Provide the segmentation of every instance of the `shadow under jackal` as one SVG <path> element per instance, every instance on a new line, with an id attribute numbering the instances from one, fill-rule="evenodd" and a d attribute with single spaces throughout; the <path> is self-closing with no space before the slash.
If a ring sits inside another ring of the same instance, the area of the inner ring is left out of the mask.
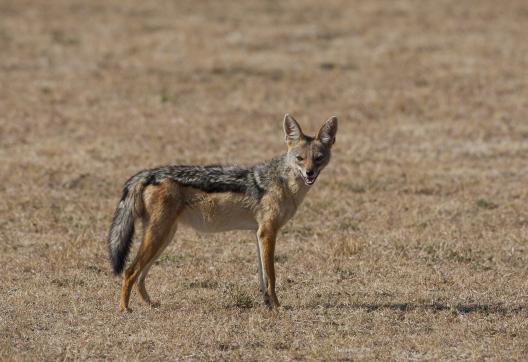
<path id="1" fill-rule="evenodd" d="M 288 149 L 286 153 L 264 162 L 250 166 L 195 166 L 171 165 L 142 171 L 131 177 L 125 184 L 121 199 L 115 211 L 108 238 L 108 248 L 113 269 L 116 274 L 122 274 L 134 235 L 134 224 L 139 219 L 143 224 L 144 235 L 136 256 L 125 271 L 122 284 L 119 310 L 128 310 L 131 289 L 135 285 L 143 301 L 154 306 L 145 288 L 145 279 L 151 266 L 171 241 L 179 225 L 187 225 L 201 232 L 217 232 L 231 230 L 251 230 L 256 232 L 259 286 L 265 303 L 270 308 L 278 307 L 279 303 L 275 291 L 274 253 L 276 236 L 279 230 L 295 213 L 310 187 L 330 160 L 332 146 L 335 141 L 338 123 L 337 118 L 332 117 L 323 124 L 316 137 L 306 136 L 293 116 L 286 114 L 284 118 L 284 128 Z"/>

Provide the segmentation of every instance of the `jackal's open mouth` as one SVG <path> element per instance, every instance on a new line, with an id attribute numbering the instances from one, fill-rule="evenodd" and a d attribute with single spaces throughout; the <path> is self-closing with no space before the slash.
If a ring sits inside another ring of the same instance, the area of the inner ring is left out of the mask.
<path id="1" fill-rule="evenodd" d="M 305 184 L 309 186 L 313 185 L 316 180 L 318 175 L 312 176 L 304 176 L 301 172 L 301 176 Z"/>

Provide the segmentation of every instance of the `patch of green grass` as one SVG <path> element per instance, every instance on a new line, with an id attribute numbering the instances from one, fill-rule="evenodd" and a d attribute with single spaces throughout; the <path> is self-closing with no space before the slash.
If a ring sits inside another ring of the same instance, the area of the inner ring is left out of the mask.
<path id="1" fill-rule="evenodd" d="M 278 263 L 284 263 L 286 260 L 287 262 L 288 256 L 284 254 L 278 254 L 280 255 L 275 255 L 274 257 L 274 261 Z"/>
<path id="2" fill-rule="evenodd" d="M 160 95 L 160 99 L 161 103 L 166 103 L 170 101 L 170 95 L 164 90 L 163 90 Z"/>
<path id="3" fill-rule="evenodd" d="M 209 289 L 213 289 L 218 287 L 218 282 L 207 279 L 203 279 L 201 280 L 195 280 L 191 281 L 188 285 L 189 288 L 198 288 Z"/>
<path id="4" fill-rule="evenodd" d="M 51 33 L 51 37 L 54 42 L 61 45 L 66 46 L 72 46 L 80 44 L 80 40 L 63 31 L 58 30 L 56 31 L 52 31 Z"/>
<path id="5" fill-rule="evenodd" d="M 155 263 L 156 265 L 165 264 L 170 264 L 179 262 L 183 260 L 184 258 L 184 256 L 180 255 L 173 255 L 167 254 L 169 255 L 164 255 L 159 258 Z"/>
<path id="6" fill-rule="evenodd" d="M 348 220 L 342 220 L 338 225 L 338 229 L 344 231 L 359 231 L 359 227 L 358 224 L 352 221 Z"/>
<path id="7" fill-rule="evenodd" d="M 420 188 L 415 191 L 415 194 L 419 195 L 423 195 L 430 196 L 435 194 L 436 192 L 437 191 L 433 188 L 427 187 L 422 187 L 424 188 Z"/>
<path id="8" fill-rule="evenodd" d="M 239 286 L 233 285 L 229 285 L 224 289 L 224 293 L 226 296 L 226 300 L 224 304 L 225 308 L 234 307 L 244 309 L 254 308 L 255 303 L 254 298 L 247 292 Z"/>
<path id="9" fill-rule="evenodd" d="M 367 189 L 364 185 L 355 183 L 344 182 L 340 182 L 339 181 L 338 186 L 340 189 L 344 189 L 351 192 L 356 193 L 364 193 L 368 190 Z"/>
<path id="10" fill-rule="evenodd" d="M 353 270 L 350 268 L 343 268 L 342 266 L 338 266 L 335 268 L 335 272 L 339 275 L 340 279 L 344 280 L 347 279 L 351 279 L 353 278 L 355 274 Z"/>
<path id="11" fill-rule="evenodd" d="M 74 277 L 72 278 L 57 278 L 52 280 L 50 284 L 63 288 L 69 288 L 82 287 L 86 285 L 85 281 L 81 279 Z"/>
<path id="12" fill-rule="evenodd" d="M 445 254 L 446 259 L 454 261 L 458 263 L 468 263 L 473 262 L 474 258 L 470 250 L 459 251 L 457 250 L 447 250 Z"/>
<path id="13" fill-rule="evenodd" d="M 254 303 L 252 297 L 242 291 L 238 291 L 234 296 L 234 305 L 239 308 L 252 308 Z"/>
<path id="14" fill-rule="evenodd" d="M 499 205 L 489 200 L 488 200 L 481 198 L 482 199 L 478 199 L 476 203 L 477 207 L 490 210 L 498 208 Z"/>

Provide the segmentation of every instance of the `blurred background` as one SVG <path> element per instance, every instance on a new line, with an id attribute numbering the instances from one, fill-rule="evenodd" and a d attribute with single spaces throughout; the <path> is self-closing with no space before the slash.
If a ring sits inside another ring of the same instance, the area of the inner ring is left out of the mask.
<path id="1" fill-rule="evenodd" d="M 4 266 L 0 281 L 0 357 L 8 359 L 109 358 L 262 358 L 381 359 L 526 358 L 526 320 L 527 257 L 528 95 L 528 4 L 524 1 L 178 1 L 0 1 L 0 261 Z M 315 185 L 293 222 L 286 227 L 277 246 L 278 294 L 286 309 L 276 318 L 258 305 L 253 235 L 241 233 L 202 236 L 183 230 L 149 275 L 151 294 L 163 302 L 159 311 L 137 306 L 131 317 L 115 315 L 120 279 L 110 276 L 104 240 L 123 182 L 135 171 L 164 164 L 255 163 L 285 151 L 282 121 L 285 112 L 293 113 L 308 134 L 315 134 L 322 122 L 335 114 L 341 119 L 333 159 Z"/>

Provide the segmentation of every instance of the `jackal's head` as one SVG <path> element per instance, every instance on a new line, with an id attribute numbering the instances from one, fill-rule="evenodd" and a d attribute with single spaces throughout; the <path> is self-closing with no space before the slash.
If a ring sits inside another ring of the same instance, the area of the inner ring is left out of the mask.
<path id="1" fill-rule="evenodd" d="M 297 121 L 287 113 L 284 118 L 284 129 L 286 137 L 286 142 L 288 146 L 287 160 L 291 167 L 298 172 L 305 184 L 309 186 L 315 182 L 322 169 L 327 165 L 330 160 L 331 154 L 331 149 L 334 143 L 338 126 L 338 121 L 336 116 L 332 117 L 325 122 L 320 129 L 316 137 L 311 137 L 304 134 Z"/>

